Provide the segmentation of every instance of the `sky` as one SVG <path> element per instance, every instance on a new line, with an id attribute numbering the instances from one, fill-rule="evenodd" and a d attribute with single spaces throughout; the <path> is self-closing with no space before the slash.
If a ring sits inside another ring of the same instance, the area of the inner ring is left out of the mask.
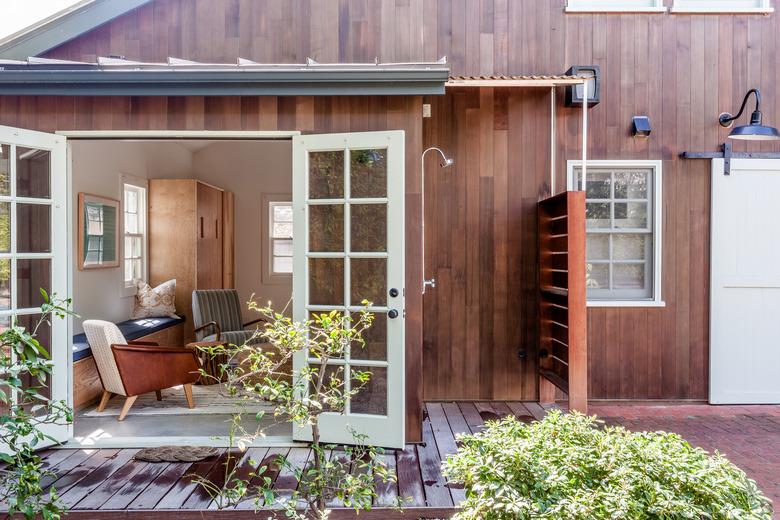
<path id="1" fill-rule="evenodd" d="M 63 9 L 81 0 L 0 0 L 0 38 L 4 37 L 26 27 Z"/>

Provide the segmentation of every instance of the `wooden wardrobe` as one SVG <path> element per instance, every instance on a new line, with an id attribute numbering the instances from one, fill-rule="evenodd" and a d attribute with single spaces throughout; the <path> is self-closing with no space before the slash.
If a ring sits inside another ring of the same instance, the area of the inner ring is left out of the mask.
<path id="1" fill-rule="evenodd" d="M 191 302 L 193 289 L 234 288 L 233 266 L 234 262 L 234 252 L 233 194 L 195 179 L 151 179 L 149 183 L 149 277 L 152 286 L 171 279 L 177 279 L 175 302 L 177 313 L 186 317 L 184 328 L 184 342 L 194 340 Z"/>

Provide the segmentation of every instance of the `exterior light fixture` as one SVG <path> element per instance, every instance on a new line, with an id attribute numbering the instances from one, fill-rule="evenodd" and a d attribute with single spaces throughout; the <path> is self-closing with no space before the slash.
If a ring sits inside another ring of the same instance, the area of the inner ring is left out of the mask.
<path id="1" fill-rule="evenodd" d="M 632 135 L 636 137 L 649 137 L 652 130 L 648 116 L 633 116 L 632 121 Z"/>
<path id="2" fill-rule="evenodd" d="M 588 101 L 587 106 L 589 108 L 598 104 L 600 100 L 600 69 L 598 65 L 576 65 L 569 68 L 567 75 L 588 77 Z M 568 85 L 565 90 L 565 107 L 582 107 L 583 103 L 583 84 L 577 84 L 575 85 Z"/>
<path id="3" fill-rule="evenodd" d="M 724 127 L 728 128 L 732 126 L 734 120 L 738 119 L 743 113 L 750 95 L 754 93 L 755 99 L 755 108 L 751 115 L 749 124 L 735 127 L 730 133 L 728 137 L 731 139 L 746 140 L 780 140 L 780 133 L 776 128 L 762 124 L 762 115 L 760 111 L 760 104 L 761 98 L 759 89 L 752 88 L 748 91 L 744 98 L 739 111 L 735 117 L 728 113 L 722 113 L 719 117 L 719 124 Z"/>

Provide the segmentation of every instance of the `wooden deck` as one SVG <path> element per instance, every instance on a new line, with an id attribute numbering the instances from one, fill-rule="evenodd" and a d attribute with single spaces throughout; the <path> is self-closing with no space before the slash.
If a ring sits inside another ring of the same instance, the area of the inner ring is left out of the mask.
<path id="1" fill-rule="evenodd" d="M 204 476 L 219 486 L 225 478 L 225 464 L 229 457 L 226 449 L 211 459 L 195 463 L 148 463 L 132 460 L 137 449 L 51 449 L 42 453 L 46 464 L 57 476 L 45 482 L 46 488 L 53 485 L 70 511 L 68 518 L 164 518 L 175 510 L 177 519 L 204 518 L 203 511 L 209 511 L 208 518 L 248 518 L 254 502 L 248 500 L 235 507 L 220 510 L 201 486 L 193 482 L 192 475 Z M 526 420 L 543 417 L 544 411 L 538 404 L 515 402 L 447 403 L 426 403 L 427 415 L 423 426 L 424 444 L 406 445 L 404 450 L 389 451 L 384 455 L 387 465 L 396 471 L 397 483 L 379 485 L 373 513 L 360 513 L 360 518 L 440 518 L 449 516 L 464 497 L 464 489 L 448 485 L 440 470 L 441 460 L 456 451 L 455 434 L 478 431 L 486 420 L 510 414 Z M 251 470 L 250 459 L 268 465 L 280 455 L 284 455 L 298 467 L 305 467 L 311 454 L 310 448 L 294 447 L 290 448 L 252 448 L 243 453 L 232 453 L 239 466 L 238 472 L 247 475 Z M 291 472 L 275 470 L 269 473 L 280 496 L 289 495 L 297 483 Z M 398 496 L 405 497 L 405 516 L 388 509 Z M 338 510 L 338 504 L 334 504 L 334 518 L 350 518 L 355 516 L 351 510 Z"/>

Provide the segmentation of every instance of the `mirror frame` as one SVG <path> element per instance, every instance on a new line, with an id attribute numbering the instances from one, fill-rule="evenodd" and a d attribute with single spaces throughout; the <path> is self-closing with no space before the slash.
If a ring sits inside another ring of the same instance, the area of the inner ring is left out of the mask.
<path id="1" fill-rule="evenodd" d="M 112 268 L 119 267 L 120 263 L 120 244 L 119 240 L 120 228 L 120 220 L 122 216 L 120 212 L 120 202 L 119 200 L 92 194 L 81 192 L 78 195 L 78 248 L 77 257 L 79 270 L 98 269 Z M 116 257 L 114 261 L 97 264 L 85 265 L 85 255 L 84 251 L 85 239 L 85 223 L 86 215 L 85 211 L 87 203 L 97 203 L 109 206 L 114 207 L 116 211 L 115 234 L 115 247 Z"/>

